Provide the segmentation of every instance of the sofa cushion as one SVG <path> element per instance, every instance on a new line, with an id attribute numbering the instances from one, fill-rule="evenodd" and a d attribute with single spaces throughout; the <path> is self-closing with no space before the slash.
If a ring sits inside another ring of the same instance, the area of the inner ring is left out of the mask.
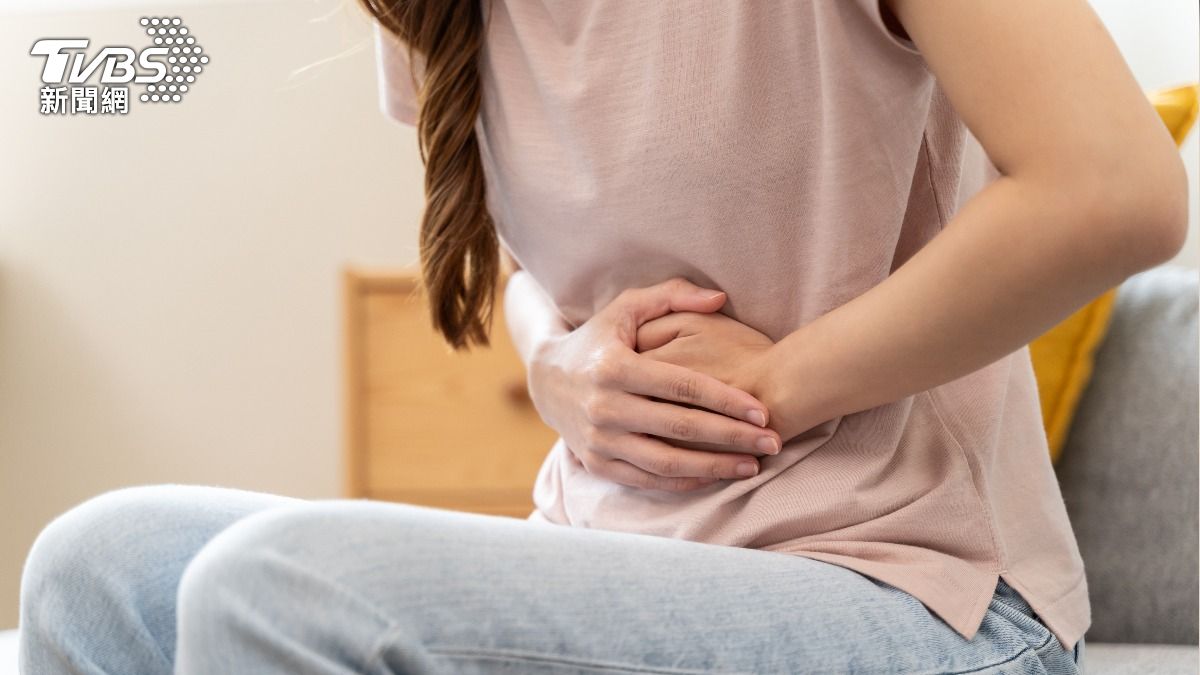
<path id="1" fill-rule="evenodd" d="M 1135 275 L 1120 286 L 1108 334 L 1097 353 L 1094 377 L 1083 396 L 1057 471 L 1063 495 L 1080 547 L 1089 586 L 1093 621 L 1086 639 L 1097 642 L 1197 644 L 1198 625 L 1197 485 L 1200 439 L 1198 435 L 1197 310 L 1200 272 L 1168 265 Z"/>
<path id="2" fill-rule="evenodd" d="M 1085 643 L 1083 658 L 1083 671 L 1090 675 L 1194 675 L 1197 671 L 1197 662 L 1200 657 L 1200 647 L 1182 645 Z"/>
<path id="3" fill-rule="evenodd" d="M 1029 344 L 1031 358 L 1037 381 L 1039 397 L 1052 463 L 1058 462 L 1081 397 L 1093 374 L 1095 351 L 1104 339 L 1113 308 L 1117 289 L 1112 287 Z"/>

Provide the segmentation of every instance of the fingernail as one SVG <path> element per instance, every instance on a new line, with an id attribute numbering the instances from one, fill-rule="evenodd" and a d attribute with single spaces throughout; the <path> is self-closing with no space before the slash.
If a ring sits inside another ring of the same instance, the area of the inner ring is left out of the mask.
<path id="1" fill-rule="evenodd" d="M 766 427 L 766 417 L 762 411 L 756 409 L 748 411 L 747 420 L 756 425 L 762 427 Z"/>
<path id="2" fill-rule="evenodd" d="M 758 467 L 756 463 L 750 462 L 745 462 L 737 464 L 736 471 L 739 476 L 748 477 L 756 475 L 758 471 Z"/>
<path id="3" fill-rule="evenodd" d="M 780 449 L 776 440 L 773 437 L 768 436 L 759 438 L 754 445 L 758 450 L 768 454 L 774 455 L 778 453 Z"/>
<path id="4" fill-rule="evenodd" d="M 703 299 L 710 300 L 715 299 L 725 294 L 723 291 L 719 291 L 708 289 L 702 289 L 698 292 Z"/>

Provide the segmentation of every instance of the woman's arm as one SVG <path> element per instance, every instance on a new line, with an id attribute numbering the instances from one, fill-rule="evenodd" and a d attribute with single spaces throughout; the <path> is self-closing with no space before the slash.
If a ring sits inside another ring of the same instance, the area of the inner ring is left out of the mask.
<path id="1" fill-rule="evenodd" d="M 770 406 L 775 426 L 786 439 L 830 418 L 890 402 L 966 375 L 1022 347 L 1094 297 L 1137 272 L 1168 260 L 1180 249 L 1186 233 L 1187 187 L 1183 166 L 1174 145 L 1106 31 L 1085 0 L 973 0 L 969 2 L 891 0 L 894 11 L 965 122 L 1003 175 L 968 202 L 943 230 L 886 280 L 775 344 L 763 372 L 760 398 Z"/>
<path id="2" fill-rule="evenodd" d="M 528 371 L 533 355 L 539 346 L 553 339 L 567 335 L 571 330 L 547 297 L 539 290 L 531 277 L 502 249 L 502 257 L 508 276 L 504 297 L 504 310 L 508 332 L 521 359 Z"/>

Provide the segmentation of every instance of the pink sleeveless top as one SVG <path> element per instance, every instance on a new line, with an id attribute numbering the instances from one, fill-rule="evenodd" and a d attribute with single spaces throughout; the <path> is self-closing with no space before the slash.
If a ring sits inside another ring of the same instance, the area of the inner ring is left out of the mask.
<path id="1" fill-rule="evenodd" d="M 580 325 L 624 288 L 647 286 L 677 275 L 728 293 L 727 314 L 777 340 L 882 281 L 944 227 L 963 203 L 998 174 L 949 103 L 913 43 L 888 31 L 875 0 L 817 0 L 773 3 L 708 0 L 693 3 L 493 0 L 481 65 L 484 105 L 478 121 L 490 208 L 504 245 L 541 286 L 571 325 Z M 1001 576 L 1025 598 L 1065 648 L 1072 649 L 1091 621 L 1083 566 L 1049 458 L 1028 348 L 1022 348 L 965 377 L 889 404 L 830 420 L 786 444 L 779 455 L 763 458 L 759 475 L 681 494 L 631 488 L 596 478 L 570 457 L 561 440 L 549 451 L 535 483 L 533 520 L 777 551 L 842 565 L 911 593 L 968 640 L 976 633 Z M 384 110 L 412 125 L 417 104 L 404 50 L 387 36 L 378 40 Z"/>

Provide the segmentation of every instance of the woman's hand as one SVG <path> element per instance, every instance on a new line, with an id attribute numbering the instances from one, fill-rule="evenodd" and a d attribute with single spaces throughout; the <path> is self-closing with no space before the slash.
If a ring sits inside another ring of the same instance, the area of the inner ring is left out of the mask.
<path id="1" fill-rule="evenodd" d="M 767 407 L 755 397 L 712 376 L 636 353 L 635 348 L 639 328 L 646 322 L 673 312 L 715 313 L 726 301 L 722 292 L 699 288 L 683 279 L 675 279 L 647 288 L 626 290 L 582 326 L 562 336 L 541 341 L 530 359 L 528 381 L 531 399 L 545 422 L 561 434 L 568 448 L 590 473 L 633 487 L 683 491 L 700 488 L 719 479 L 746 477 L 758 473 L 757 456 L 777 453 L 781 446 L 778 434 L 767 426 Z M 699 442 L 727 448 L 729 452 L 678 448 L 673 442 Z"/>
<path id="2" fill-rule="evenodd" d="M 725 315 L 716 313 L 675 312 L 645 323 L 638 329 L 636 345 L 637 351 L 656 360 L 677 365 L 708 374 L 725 383 L 753 394 L 761 390 L 768 352 L 774 343 L 768 336 Z"/>
<path id="3" fill-rule="evenodd" d="M 777 372 L 775 343 L 766 335 L 726 315 L 714 313 L 675 312 L 645 323 L 638 329 L 636 347 L 643 356 L 707 374 L 729 385 L 751 394 L 771 408 L 771 426 L 785 440 L 806 430 L 801 420 L 789 420 L 785 407 L 776 405 L 777 391 L 773 377 Z"/>

